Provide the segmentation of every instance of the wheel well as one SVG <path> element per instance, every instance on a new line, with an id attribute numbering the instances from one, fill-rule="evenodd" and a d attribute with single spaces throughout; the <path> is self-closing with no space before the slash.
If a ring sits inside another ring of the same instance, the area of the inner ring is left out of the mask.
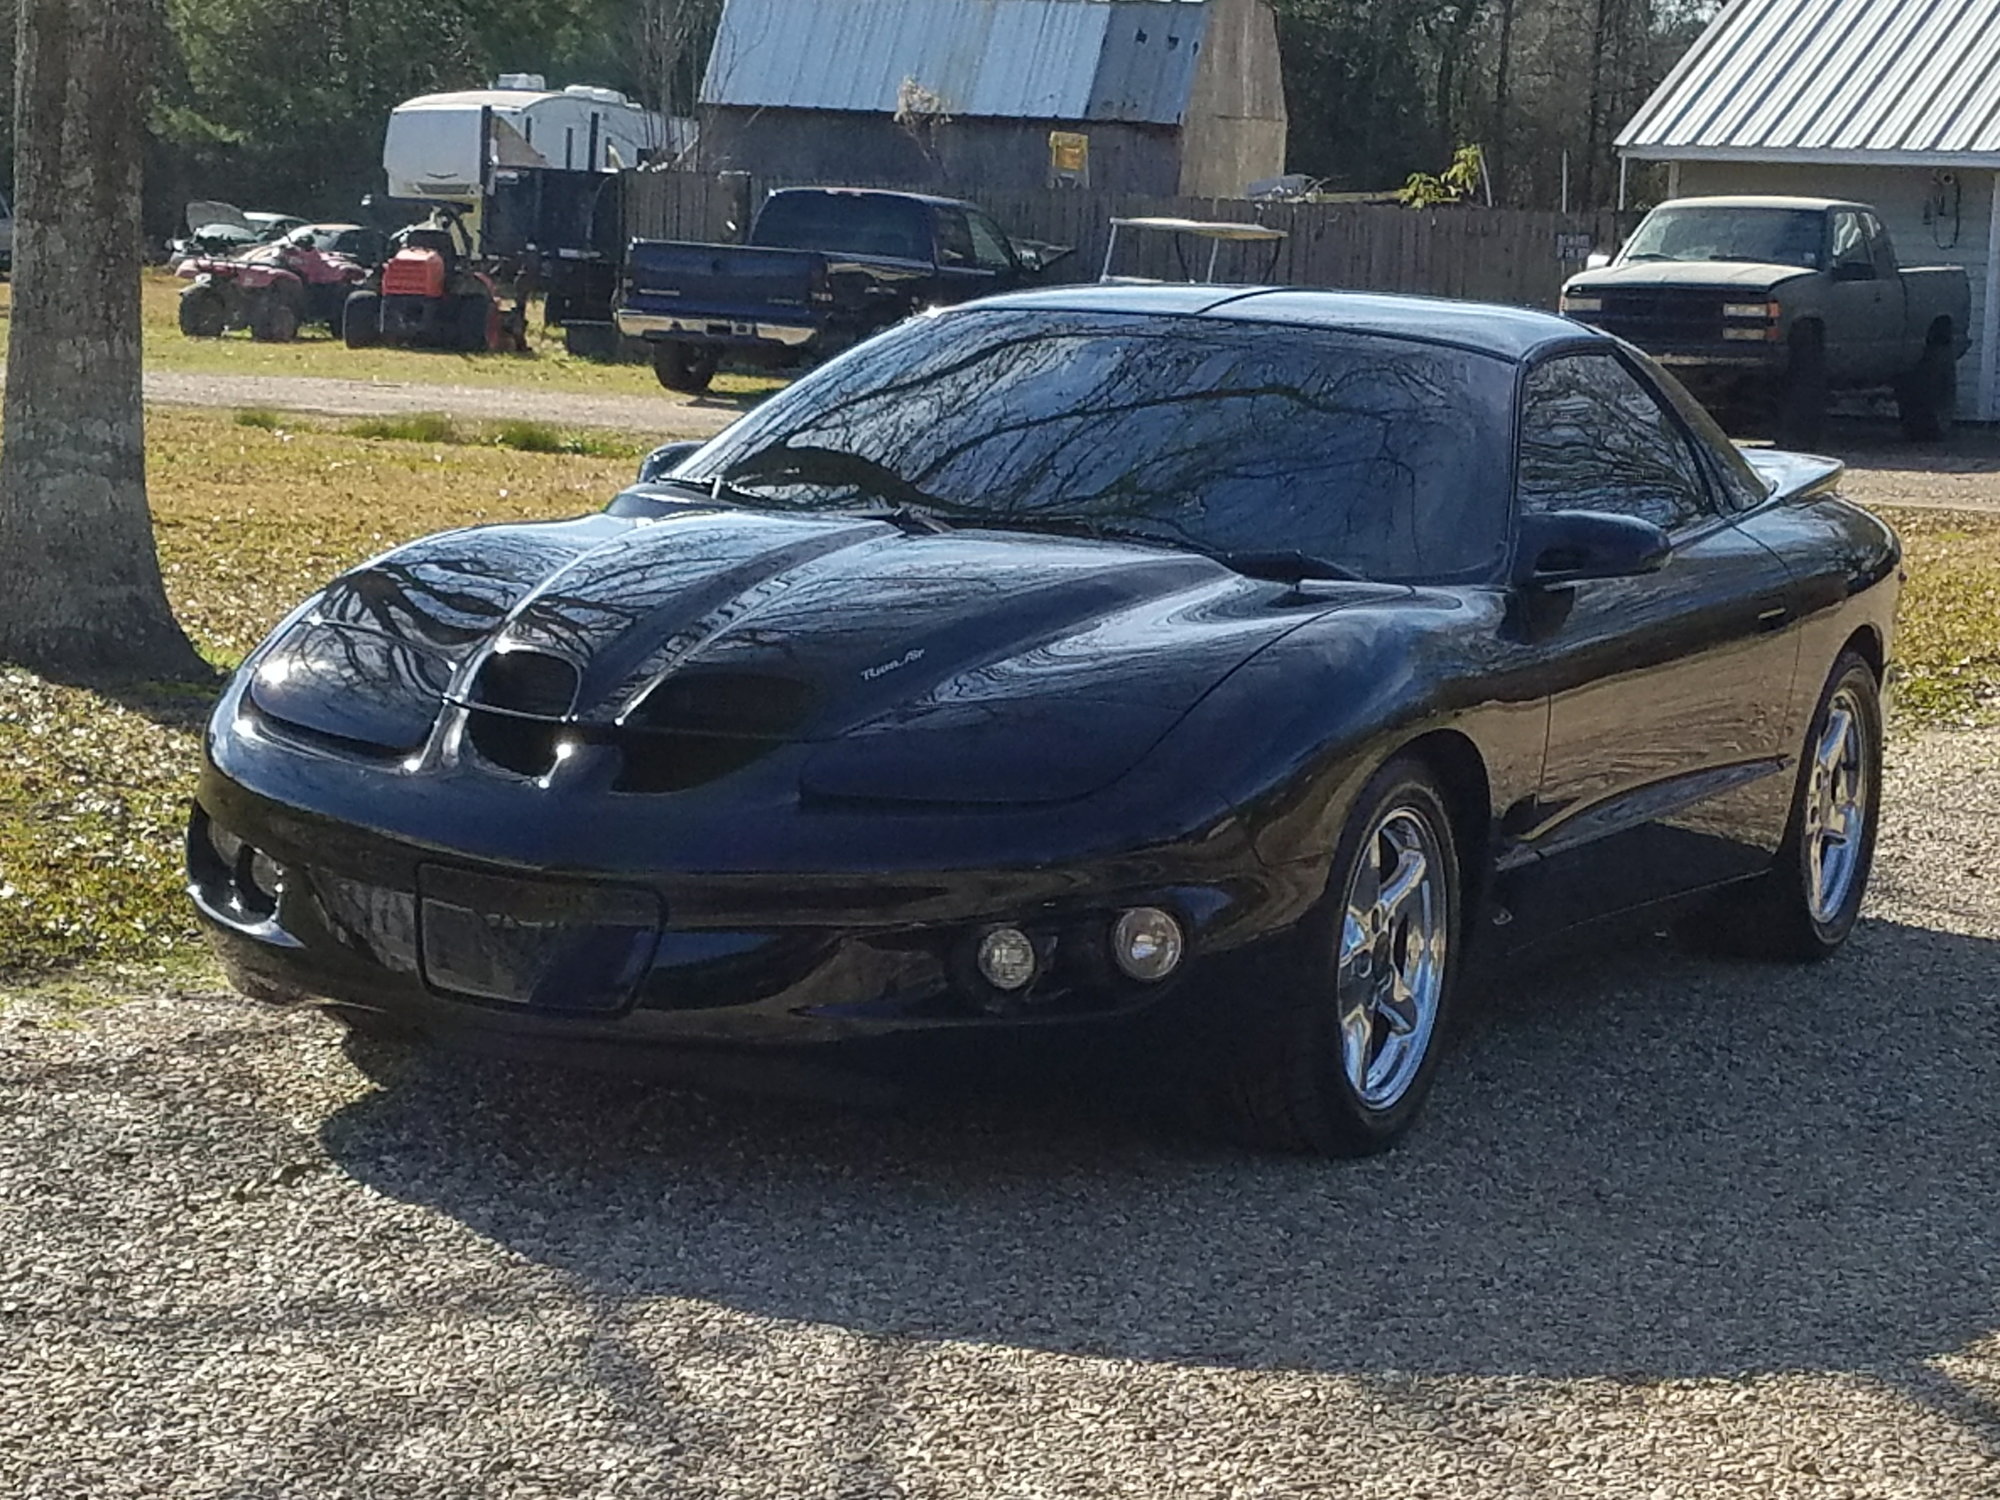
<path id="1" fill-rule="evenodd" d="M 1791 344 L 1797 346 L 1818 346 L 1824 343 L 1824 329 L 1821 322 L 1814 318 L 1801 319 L 1793 325 L 1788 339 Z"/>
<path id="2" fill-rule="evenodd" d="M 1461 845 L 1461 867 L 1470 888 L 1473 910 L 1484 897 L 1490 869 L 1493 818 L 1490 780 L 1482 757 L 1474 744 L 1462 734 L 1450 729 L 1428 733 L 1404 747 L 1400 754 L 1420 761 L 1437 777 L 1443 789 Z"/>
<path id="3" fill-rule="evenodd" d="M 1947 346 L 1952 342 L 1953 326 L 1950 317 L 1939 317 L 1933 321 L 1928 330 L 1926 340 L 1927 347 Z"/>
<path id="4" fill-rule="evenodd" d="M 1865 625 L 1856 629 L 1843 646 L 1843 651 L 1851 650 L 1862 656 L 1880 684 L 1885 673 L 1885 661 L 1881 638 L 1874 627 Z"/>

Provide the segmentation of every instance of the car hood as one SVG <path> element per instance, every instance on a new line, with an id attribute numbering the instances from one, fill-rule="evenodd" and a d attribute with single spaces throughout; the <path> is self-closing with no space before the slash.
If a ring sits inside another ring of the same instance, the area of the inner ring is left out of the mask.
<path id="1" fill-rule="evenodd" d="M 1129 768 L 1220 680 L 1264 646 L 1317 613 L 1384 592 L 1375 585 L 1334 586 L 1306 607 L 1295 590 L 1238 576 L 1207 557 L 1156 548 L 992 531 L 909 536 L 882 522 L 689 506 L 646 522 L 615 518 L 484 528 L 422 540 L 343 576 L 249 663 L 251 701 L 272 718 L 369 753 L 411 756 L 425 745 L 445 703 L 506 726 L 559 723 L 589 745 L 658 745 L 668 740 L 814 746 L 804 782 L 820 794 L 1018 801 L 1078 796 Z"/>
<path id="2" fill-rule="evenodd" d="M 1736 293 L 1773 289 L 1784 282 L 1814 274 L 1805 268 L 1772 263 L 1643 261 L 1586 272 L 1570 279 L 1566 291 L 1597 291 L 1627 287 L 1707 289 Z"/>

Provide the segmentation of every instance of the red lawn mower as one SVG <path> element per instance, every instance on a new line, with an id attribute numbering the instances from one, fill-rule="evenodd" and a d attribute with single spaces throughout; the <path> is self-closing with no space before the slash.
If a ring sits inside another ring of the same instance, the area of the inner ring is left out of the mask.
<path id="1" fill-rule="evenodd" d="M 178 325 L 186 336 L 213 339 L 234 328 L 248 328 L 257 341 L 292 341 L 306 324 L 324 324 L 338 334 L 350 290 L 368 275 L 364 266 L 344 255 L 315 249 L 309 239 L 288 238 L 278 243 L 260 246 L 236 256 L 192 256 L 180 262 L 176 273 L 192 282 L 180 295 Z"/>
<path id="2" fill-rule="evenodd" d="M 392 239 L 392 253 L 379 272 L 347 295 L 343 320 L 343 334 L 350 349 L 379 345 L 477 352 L 527 349 L 524 303 L 504 308 L 494 273 L 475 262 L 463 222 L 454 211 L 439 208 L 424 222 L 401 230 Z"/>

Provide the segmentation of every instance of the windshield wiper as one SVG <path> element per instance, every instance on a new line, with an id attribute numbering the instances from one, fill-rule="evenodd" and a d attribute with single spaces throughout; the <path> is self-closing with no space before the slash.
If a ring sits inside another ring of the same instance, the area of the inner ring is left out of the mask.
<path id="1" fill-rule="evenodd" d="M 1224 552 L 1207 554 L 1226 567 L 1247 577 L 1294 583 L 1307 580 L 1365 581 L 1363 575 L 1339 563 L 1297 550 Z"/>

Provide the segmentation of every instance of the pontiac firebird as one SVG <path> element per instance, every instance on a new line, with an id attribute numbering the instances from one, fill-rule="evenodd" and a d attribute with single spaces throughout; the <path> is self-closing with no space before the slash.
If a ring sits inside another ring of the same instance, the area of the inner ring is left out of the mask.
<path id="1" fill-rule="evenodd" d="M 1868 876 L 1880 803 L 1881 686 L 1901 572 L 1895 534 L 1837 495 L 1837 463 L 1733 447 L 1672 379 L 1627 345 L 1551 314 L 1434 300 L 1289 290 L 1119 286 L 1017 295 L 913 320 L 827 365 L 704 444 L 664 448 L 601 515 L 461 530 L 414 542 L 342 575 L 286 619 L 229 683 L 212 720 L 186 848 L 191 898 L 248 993 L 321 1003 L 353 1025 L 521 1055 L 779 1085 L 800 1068 L 905 1084 L 962 1061 L 1114 1055 L 1127 1072 L 1191 1090 L 1243 1138 L 1280 1148 L 1369 1153 L 1404 1134 L 1425 1097 L 1473 959 L 1672 900 L 1711 938 L 1775 958 L 1823 959 L 1849 936 Z"/>

